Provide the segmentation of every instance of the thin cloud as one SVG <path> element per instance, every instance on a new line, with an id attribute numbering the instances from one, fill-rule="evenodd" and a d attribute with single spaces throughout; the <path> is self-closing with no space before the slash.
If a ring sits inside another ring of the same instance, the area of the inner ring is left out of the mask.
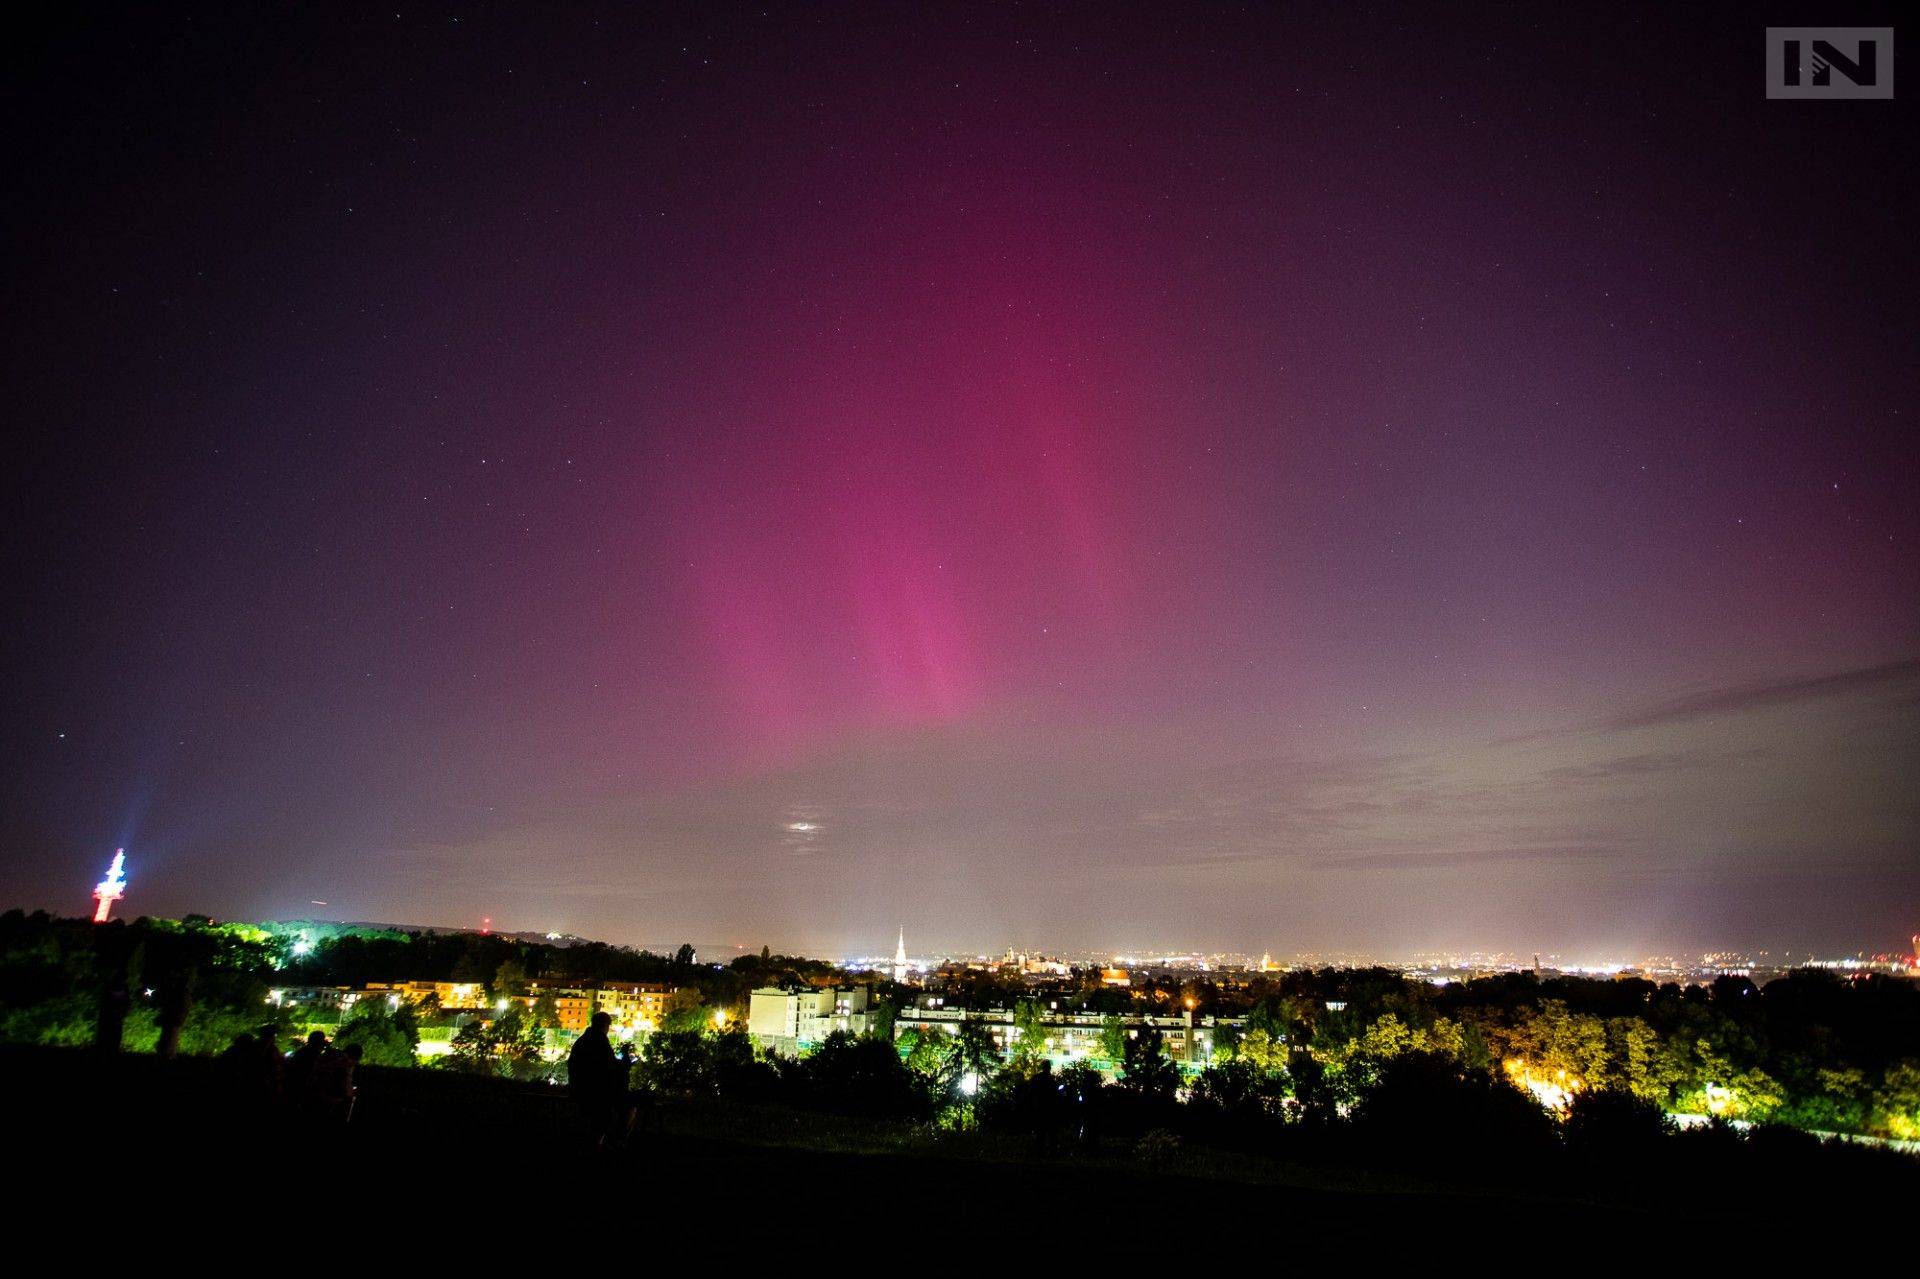
<path id="1" fill-rule="evenodd" d="M 1814 700 L 1843 696 L 1903 684 L 1920 676 L 1920 660 L 1906 660 L 1816 676 L 1751 682 L 1679 696 L 1604 722 L 1603 728 L 1621 730 L 1651 727 Z"/>
<path id="2" fill-rule="evenodd" d="M 1547 728 L 1493 738 L 1490 746 L 1524 745 L 1578 734 L 1626 731 L 1669 725 L 1811 701 L 1832 699 L 1880 690 L 1890 690 L 1888 704 L 1898 706 L 1920 704 L 1920 688 L 1908 686 L 1920 680 L 1920 658 L 1904 660 L 1820 675 L 1752 681 L 1670 697 L 1612 717 L 1559 728 Z"/>
<path id="3" fill-rule="evenodd" d="M 1581 845 L 1484 849 L 1436 853 L 1412 852 L 1372 853 L 1326 860 L 1317 864 L 1322 868 L 1380 870 L 1397 869 L 1443 869 L 1494 863 L 1610 860 L 1619 857 L 1618 852 Z"/>
<path id="4" fill-rule="evenodd" d="M 1665 774 L 1723 763 L 1734 763 L 1764 758 L 1773 753 L 1767 748 L 1754 748 L 1741 751 L 1710 751 L 1696 750 L 1640 753 L 1587 763 L 1568 765 L 1546 769 L 1539 774 L 1543 779 L 1556 782 L 1577 781 L 1608 781 Z"/>

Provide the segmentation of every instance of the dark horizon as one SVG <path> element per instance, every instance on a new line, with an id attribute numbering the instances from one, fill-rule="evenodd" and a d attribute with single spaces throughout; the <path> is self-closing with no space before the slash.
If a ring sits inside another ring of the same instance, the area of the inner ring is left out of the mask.
<path id="1" fill-rule="evenodd" d="M 234 7 L 60 16 L 7 51 L 17 177 L 8 203 L 18 420 L 0 902 L 78 914 L 116 845 L 130 850 L 128 914 L 382 919 L 825 954 L 879 953 L 900 925 L 924 947 L 1089 949 L 1156 941 L 1251 953 L 1509 950 L 1614 959 L 1728 948 L 1840 954 L 1901 948 L 1920 927 L 1920 618 L 1913 135 L 1902 101 L 1768 101 L 1762 31 L 1817 20 L 1790 5 L 1616 6 L 1595 13 L 1390 5 L 1362 12 L 689 6 L 514 12 L 431 4 L 388 13 Z M 1818 21 L 1885 26 L 1893 9 L 1869 5 Z"/>

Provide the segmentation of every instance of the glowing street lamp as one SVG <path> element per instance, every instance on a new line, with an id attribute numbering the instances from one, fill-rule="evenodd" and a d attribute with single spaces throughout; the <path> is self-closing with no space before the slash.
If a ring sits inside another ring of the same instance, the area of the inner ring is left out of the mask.
<path id="1" fill-rule="evenodd" d="M 116 852 L 105 877 L 93 890 L 97 905 L 92 919 L 96 924 L 108 922 L 114 904 L 125 895 L 127 883 L 124 871 L 125 861 L 125 848 L 119 848 Z"/>

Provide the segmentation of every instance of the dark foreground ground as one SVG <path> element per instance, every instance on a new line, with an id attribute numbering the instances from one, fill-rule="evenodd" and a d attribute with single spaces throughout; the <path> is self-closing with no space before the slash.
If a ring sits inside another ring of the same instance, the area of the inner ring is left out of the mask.
<path id="1" fill-rule="evenodd" d="M 41 1170 L 27 1195 L 123 1195 L 127 1202 L 220 1216 L 315 1201 L 352 1218 L 382 1203 L 467 1203 L 483 1217 L 494 1208 L 512 1214 L 514 1196 L 553 1197 L 585 1212 L 595 1203 L 670 1206 L 683 1211 L 770 1203 L 819 1207 L 868 1201 L 898 1208 L 922 1204 L 980 1222 L 1001 1211 L 1054 1216 L 1133 1211 L 1139 1205 L 1177 1213 L 1184 1202 L 1210 1218 L 1279 1215 L 1317 1222 L 1443 1222 L 1481 1215 L 1624 1223 L 1642 1214 L 1553 1196 L 1469 1193 L 1386 1176 L 1291 1168 L 1204 1151 L 1179 1152 L 1157 1167 L 1125 1152 L 1052 1154 L 1026 1144 L 777 1109 L 696 1103 L 664 1104 L 624 1151 L 608 1154 L 587 1147 L 562 1089 L 425 1070 L 363 1070 L 360 1099 L 351 1125 L 320 1125 L 248 1104 L 216 1061 L 129 1055 L 105 1060 L 83 1050 L 0 1048 L 1 1120 L 17 1166 Z"/>
<path id="2" fill-rule="evenodd" d="M 339 1240 L 412 1222 L 484 1250 L 530 1240 L 541 1247 L 652 1232 L 669 1219 L 674 1233 L 730 1250 L 747 1234 L 902 1228 L 938 1251 L 960 1236 L 988 1240 L 1010 1229 L 1099 1245 L 1270 1234 L 1282 1251 L 1308 1239 L 1417 1255 L 1500 1238 L 1503 1251 L 1522 1236 L 1601 1240 L 1687 1234 L 1718 1249 L 1776 1238 L 1825 1238 L 1829 1249 L 1876 1234 L 1873 1185 L 1851 1187 L 1844 1212 L 1787 1202 L 1760 1186 L 1681 1185 L 1634 1204 L 1601 1201 L 1515 1168 L 1502 1185 L 1452 1183 L 1377 1170 L 1299 1166 L 1207 1149 L 1182 1149 L 1153 1164 L 1129 1149 L 1045 1151 L 1022 1140 L 723 1103 L 665 1103 L 625 1151 L 602 1153 L 585 1143 L 563 1089 L 426 1070 L 362 1070 L 360 1101 L 351 1125 L 321 1124 L 247 1101 L 219 1062 L 0 1046 L 0 1121 L 17 1217 L 68 1239 L 100 1229 L 138 1249 L 175 1231 L 232 1246 Z M 558 1234 L 528 1225 L 555 1211 L 563 1217 Z"/>

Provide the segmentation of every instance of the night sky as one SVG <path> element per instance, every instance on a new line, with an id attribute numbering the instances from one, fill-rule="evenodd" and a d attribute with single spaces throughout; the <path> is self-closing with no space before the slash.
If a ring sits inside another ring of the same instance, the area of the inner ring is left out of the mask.
<path id="1" fill-rule="evenodd" d="M 1165 7 L 478 7 L 405 4 L 76 14 L 9 41 L 7 78 L 11 447 L 0 901 L 80 913 L 115 844 L 129 846 L 132 913 L 372 919 L 840 953 L 951 947 L 1540 950 L 1593 960 L 1731 946 L 1888 950 L 1920 928 L 1920 623 L 1914 139 L 1907 102 L 1767 102 L 1765 25 L 1891 21 L 1888 11 L 1751 6 Z"/>

